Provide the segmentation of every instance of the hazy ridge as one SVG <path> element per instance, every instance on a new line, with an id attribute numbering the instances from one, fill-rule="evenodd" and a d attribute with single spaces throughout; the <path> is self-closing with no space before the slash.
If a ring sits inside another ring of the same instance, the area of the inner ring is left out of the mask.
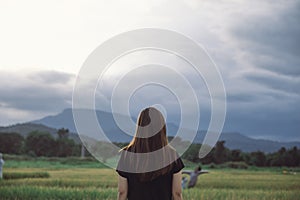
<path id="1" fill-rule="evenodd" d="M 38 130 L 39 131 L 48 132 L 56 137 L 57 129 L 62 128 L 68 128 L 70 131 L 70 137 L 73 138 L 76 142 L 80 141 L 76 130 L 71 109 L 66 109 L 60 113 L 56 115 L 43 117 L 44 118 L 26 123 L 13 125 L 4 127 L 0 127 L 0 132 L 15 132 L 19 133 L 25 137 L 32 131 Z M 265 152 L 273 152 L 277 151 L 280 147 L 290 148 L 294 146 L 300 147 L 300 142 L 283 142 L 260 139 L 256 139 L 249 137 L 237 132 L 223 132 L 218 140 L 222 140 L 226 141 L 225 146 L 231 149 L 240 149 L 245 152 L 250 152 L 259 150 Z M 116 142 L 129 142 L 132 137 L 124 133 L 114 122 L 112 114 L 107 112 L 101 111 L 97 111 L 96 114 L 103 129 L 107 135 L 110 140 Z M 198 131 L 194 139 L 194 143 L 202 143 L 205 136 L 206 131 Z M 175 124 L 169 123 L 167 125 L 168 135 L 173 136 L 177 132 L 178 128 Z"/>

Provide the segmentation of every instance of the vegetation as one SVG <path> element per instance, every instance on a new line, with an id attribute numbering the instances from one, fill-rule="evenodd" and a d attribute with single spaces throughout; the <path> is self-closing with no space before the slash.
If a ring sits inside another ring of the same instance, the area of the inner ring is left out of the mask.
<path id="1" fill-rule="evenodd" d="M 20 135 L 17 133 L 3 133 L 1 134 L 0 135 L 0 152 L 5 153 L 14 154 L 18 154 L 22 153 L 23 148 L 24 138 Z"/>
<path id="2" fill-rule="evenodd" d="M 49 132 L 34 131 L 28 134 L 26 138 L 17 133 L 0 133 L 0 152 L 4 153 L 5 164 L 3 178 L 0 182 L 0 199 L 104 199 L 117 199 L 117 175 L 115 171 L 107 168 L 104 164 L 100 163 L 86 152 L 86 158 L 79 158 L 82 144 L 77 144 L 69 138 L 69 130 L 62 128 L 57 131 L 57 137 L 53 137 Z M 199 159 L 198 154 L 202 144 L 192 144 L 182 156 L 186 169 L 192 169 L 201 162 L 203 169 L 209 169 L 209 174 L 201 175 L 195 188 L 184 190 L 183 195 L 184 199 L 193 200 L 204 199 L 240 200 L 261 199 L 265 200 L 294 199 L 299 199 L 300 193 L 300 151 L 296 146 L 290 149 L 282 148 L 275 152 L 267 154 L 260 151 L 246 153 L 238 149 L 232 150 L 225 147 L 225 141 L 219 141 L 210 153 L 204 159 Z M 110 147 L 105 143 L 97 142 L 93 148 L 99 151 L 106 150 Z M 101 155 L 103 159 L 107 160 L 116 153 L 112 150 L 105 155 Z M 120 147 L 124 147 L 127 143 L 114 143 Z"/>
<path id="3" fill-rule="evenodd" d="M 218 141 L 212 151 L 203 159 L 199 159 L 198 154 L 202 144 L 191 144 L 187 151 L 183 154 L 183 158 L 189 161 L 204 164 L 210 164 L 211 166 L 223 164 L 233 168 L 247 168 L 248 166 L 269 167 L 279 167 L 281 166 L 296 167 L 300 166 L 300 149 L 294 147 L 290 149 L 286 149 L 283 147 L 276 152 L 267 154 L 263 152 L 259 151 L 249 153 L 243 152 L 238 149 L 231 150 L 225 147 L 225 141 Z M 28 135 L 25 139 L 17 133 L 0 133 L 0 152 L 8 154 L 22 154 L 29 155 L 33 157 L 57 157 L 80 156 L 81 150 L 81 144 L 76 144 L 73 139 L 69 139 L 69 129 L 62 128 L 57 131 L 57 136 L 55 139 L 51 134 L 47 132 L 34 131 L 28 134 Z M 109 159 L 117 153 L 114 149 L 109 149 L 111 146 L 104 142 L 97 141 L 91 148 L 96 152 L 103 152 L 104 149 L 107 153 L 103 155 L 97 155 L 105 161 Z M 129 143 L 114 143 L 121 148 L 125 146 Z M 172 138 L 179 140 L 178 144 L 184 142 L 177 138 Z M 87 151 L 84 155 L 91 156 Z"/>
<path id="4" fill-rule="evenodd" d="M 3 178 L 6 180 L 7 179 L 14 179 L 31 178 L 49 178 L 49 173 L 45 172 L 36 172 L 24 173 L 8 172 L 3 174 Z"/>
<path id="5" fill-rule="evenodd" d="M 187 151 L 183 154 L 183 158 L 188 160 L 192 162 L 200 162 L 203 164 L 222 164 L 227 163 L 230 167 L 229 162 L 233 168 L 247 168 L 248 165 L 262 167 L 279 167 L 283 166 L 294 167 L 300 167 L 300 150 L 296 147 L 287 150 L 283 147 L 275 153 L 266 154 L 263 152 L 259 151 L 248 153 L 242 152 L 238 149 L 234 150 L 230 150 L 224 146 L 225 141 L 218 141 L 212 151 L 203 159 L 199 159 L 199 151 L 201 147 L 201 144 L 191 144 Z M 241 166 L 236 166 L 239 164 Z"/>
<path id="6" fill-rule="evenodd" d="M 25 154 L 29 155 L 33 157 L 37 156 L 58 157 L 76 156 L 80 156 L 81 145 L 74 142 L 74 140 L 68 138 L 69 129 L 59 129 L 57 133 L 58 137 L 54 138 L 51 134 L 47 132 L 33 131 L 25 138 L 17 133 L 0 133 L 0 152 L 8 154 Z"/>
<path id="7" fill-rule="evenodd" d="M 18 156 L 10 156 L 6 155 L 6 164 L 4 170 L 4 174 L 13 173 L 26 174 L 31 173 L 35 174 L 47 172 L 50 178 L 36 178 L 14 179 L 4 180 L 0 181 L 0 189 L 1 199 L 96 199 L 109 200 L 116 199 L 117 195 L 117 173 L 113 170 L 95 165 L 96 161 L 90 158 L 81 160 L 85 164 L 80 164 L 81 159 L 77 158 L 48 158 L 44 157 L 38 158 L 32 158 L 28 157 L 28 160 L 19 161 L 26 157 Z M 183 190 L 183 195 L 184 199 L 191 200 L 196 200 L 201 199 L 206 200 L 210 199 L 223 200 L 242 200 L 259 199 L 268 200 L 299 199 L 300 193 L 300 168 L 251 168 L 247 170 L 231 169 L 210 169 L 208 174 L 200 176 L 195 188 Z M 185 165 L 190 169 L 194 168 L 196 164 L 184 160 Z M 14 162 L 23 162 L 16 168 L 12 167 Z M 52 164 L 60 162 L 59 167 Z M 37 164 L 37 162 L 43 162 L 42 166 Z"/>
<path id="8" fill-rule="evenodd" d="M 81 158 L 77 157 L 38 157 L 24 156 L 10 155 L 4 154 L 5 165 L 5 168 L 13 169 L 26 168 L 38 168 L 42 169 L 42 168 L 54 170 L 52 169 L 63 169 L 84 168 L 98 168 L 96 169 L 106 168 L 106 166 L 98 161 L 92 157 Z"/>

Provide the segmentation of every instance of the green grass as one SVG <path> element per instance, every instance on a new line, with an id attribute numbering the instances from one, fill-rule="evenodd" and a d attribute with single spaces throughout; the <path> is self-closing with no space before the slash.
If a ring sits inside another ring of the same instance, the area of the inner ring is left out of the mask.
<path id="1" fill-rule="evenodd" d="M 34 158 L 27 156 L 16 156 L 6 155 L 5 158 L 5 167 L 8 168 L 40 168 L 55 169 L 59 169 L 66 168 L 64 169 L 75 168 L 107 168 L 105 165 L 92 158 L 84 158 L 84 159 L 73 157 L 62 158 L 52 157 L 49 158 L 45 157 Z"/>
<path id="2" fill-rule="evenodd" d="M 68 188 L 67 191 L 65 188 L 53 187 L 26 186 L 19 186 L 18 188 L 6 187 L 6 186 L 0 188 L 1 199 L 66 199 L 64 200 L 71 199 L 69 200 L 78 199 L 116 199 L 116 190 L 112 188 L 105 189 L 104 191 L 93 189 Z"/>
<path id="3" fill-rule="evenodd" d="M 48 172 L 34 172 L 24 173 L 8 172 L 3 174 L 3 178 L 6 180 L 11 179 L 16 179 L 33 178 L 49 178 L 50 176 Z"/>
<path id="4" fill-rule="evenodd" d="M 4 173 L 18 173 L 25 174 L 30 173 L 35 174 L 47 172 L 50 178 L 32 178 L 0 180 L 0 199 L 95 199 L 108 200 L 117 198 L 117 175 L 113 169 L 109 169 L 93 160 L 83 160 L 82 162 L 77 158 L 65 159 L 53 158 L 51 161 L 44 158 L 41 160 L 37 159 L 24 161 L 10 160 L 5 161 Z M 197 200 L 201 199 L 206 200 L 267 200 L 295 200 L 300 199 L 300 173 L 283 173 L 284 168 L 252 168 L 247 170 L 237 169 L 209 169 L 210 173 L 201 175 L 195 188 L 183 190 L 183 196 L 185 200 Z M 187 167 L 192 168 L 194 167 L 190 162 Z M 16 162 L 22 163 L 16 167 Z M 300 169 L 292 169 L 296 172 Z"/>

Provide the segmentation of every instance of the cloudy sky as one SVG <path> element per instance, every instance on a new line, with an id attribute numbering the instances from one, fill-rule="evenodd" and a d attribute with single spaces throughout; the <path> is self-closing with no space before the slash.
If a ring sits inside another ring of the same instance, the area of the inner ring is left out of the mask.
<path id="1" fill-rule="evenodd" d="M 72 92 L 76 77 L 84 61 L 93 50 L 103 42 L 112 37 L 123 32 L 135 29 L 148 27 L 169 29 L 188 36 L 203 46 L 207 51 L 219 69 L 225 84 L 227 99 L 227 115 L 224 131 L 237 131 L 253 137 L 289 141 L 300 140 L 300 36 L 300 1 L 287 0 L 269 1 L 203 1 L 195 0 L 183 1 L 159 0 L 148 2 L 138 0 L 129 1 L 28 1 L 0 0 L 0 22 L 1 26 L 0 37 L 0 126 L 29 121 L 61 112 L 65 108 L 72 107 Z"/>

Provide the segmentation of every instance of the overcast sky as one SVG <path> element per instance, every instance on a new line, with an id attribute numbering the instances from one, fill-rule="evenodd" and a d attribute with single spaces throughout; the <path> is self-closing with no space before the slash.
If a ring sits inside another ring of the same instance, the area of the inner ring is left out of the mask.
<path id="1" fill-rule="evenodd" d="M 289 141 L 300 140 L 300 36 L 300 1 L 287 0 L 269 1 L 205 1 L 193 0 L 183 1 L 159 0 L 146 2 L 140 0 L 128 1 L 27 1 L 0 0 L 0 22 L 1 26 L 0 37 L 0 122 L 1 126 L 38 119 L 47 115 L 59 113 L 65 108 L 71 107 L 72 99 L 72 91 L 76 76 L 85 60 L 92 51 L 103 42 L 117 34 L 134 29 L 150 27 L 167 29 L 176 31 L 189 37 L 201 44 L 205 48 L 220 70 L 225 85 L 227 96 L 227 117 L 224 128 L 225 131 L 237 131 L 253 137 Z"/>

